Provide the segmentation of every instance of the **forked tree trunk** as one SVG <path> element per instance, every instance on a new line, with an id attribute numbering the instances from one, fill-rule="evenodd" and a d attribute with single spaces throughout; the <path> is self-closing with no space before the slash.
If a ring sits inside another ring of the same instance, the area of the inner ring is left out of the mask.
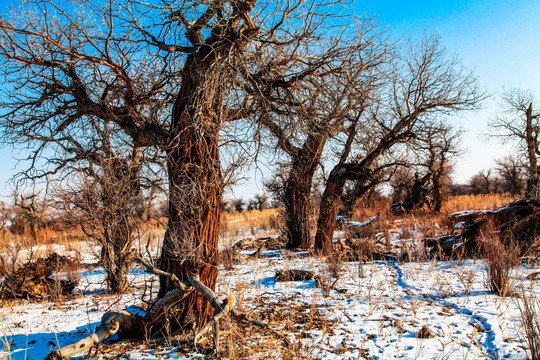
<path id="1" fill-rule="evenodd" d="M 223 93 L 219 78 L 211 75 L 213 63 L 208 63 L 199 57 L 189 56 L 183 71 L 183 84 L 173 109 L 170 146 L 167 150 L 167 161 L 169 181 L 169 215 L 168 226 L 163 245 L 161 260 L 161 268 L 167 272 L 174 274 L 183 282 L 188 282 L 188 274 L 195 273 L 207 287 L 214 290 L 218 273 L 218 234 L 220 222 L 222 191 L 222 184 L 218 144 L 221 119 L 217 110 L 221 104 Z M 212 315 L 214 310 L 205 298 L 199 293 L 194 292 L 175 308 L 171 323 L 173 330 L 191 328 L 194 322 L 199 327 L 203 326 Z M 175 287 L 168 277 L 161 276 L 160 281 L 160 298 Z"/>

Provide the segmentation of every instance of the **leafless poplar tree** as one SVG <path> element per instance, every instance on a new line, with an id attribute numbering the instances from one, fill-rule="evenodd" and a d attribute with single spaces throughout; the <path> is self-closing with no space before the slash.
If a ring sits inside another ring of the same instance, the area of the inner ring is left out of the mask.
<path id="1" fill-rule="evenodd" d="M 526 196 L 529 198 L 538 198 L 539 194 L 539 175 L 538 154 L 540 154 L 539 140 L 540 128 L 540 112 L 535 109 L 535 98 L 532 92 L 519 89 L 511 89 L 504 92 L 501 97 L 502 101 L 502 111 L 491 121 L 490 126 L 493 131 L 486 136 L 498 138 L 504 143 L 514 143 L 527 160 L 527 177 Z"/>
<path id="2" fill-rule="evenodd" d="M 348 162 L 348 151 L 344 151 L 340 162 L 330 172 L 321 204 L 315 243 L 315 248 L 322 253 L 330 253 L 332 249 L 332 237 L 339 208 L 339 199 L 347 180 L 364 178 L 366 182 L 371 176 L 372 168 L 378 159 L 399 143 L 409 142 L 424 125 L 439 116 L 452 114 L 458 111 L 474 108 L 482 97 L 477 87 L 476 80 L 473 75 L 462 68 L 457 60 L 448 57 L 436 38 L 427 38 L 418 44 L 411 45 L 406 54 L 396 60 L 387 71 L 388 81 L 385 91 L 381 92 L 380 99 L 370 110 L 366 121 L 370 120 L 371 138 L 376 139 L 359 160 L 354 162 Z"/>
<path id="3" fill-rule="evenodd" d="M 276 80 L 293 65 L 289 60 L 291 50 L 296 52 L 295 56 L 307 58 L 313 64 L 310 70 L 298 74 L 287 90 L 262 88 L 258 103 L 264 109 L 263 114 L 258 120 L 276 140 L 277 148 L 287 155 L 286 165 L 282 166 L 286 173 L 281 174 L 280 189 L 274 187 L 285 206 L 287 248 L 308 248 L 312 245 L 311 226 L 312 210 L 310 202 L 314 176 L 322 160 L 324 148 L 328 140 L 339 133 L 353 131 L 358 120 L 356 115 L 366 107 L 370 96 L 375 90 L 379 76 L 378 68 L 386 59 L 388 45 L 380 32 L 372 23 L 365 21 L 357 26 L 352 33 L 348 28 L 349 24 L 340 26 L 332 39 L 322 40 L 314 36 L 306 36 L 291 44 L 289 48 L 273 53 L 265 60 L 275 73 Z"/>
<path id="4" fill-rule="evenodd" d="M 220 132 L 226 122 L 246 118 L 256 110 L 268 110 L 257 101 L 274 93 L 280 99 L 300 80 L 312 75 L 316 78 L 344 54 L 337 50 L 311 54 L 304 51 L 304 39 L 327 39 L 339 34 L 331 17 L 339 15 L 342 1 L 277 1 L 271 5 L 253 0 L 237 1 L 212 0 L 203 2 L 162 0 L 159 4 L 147 4 L 136 1 L 115 2 L 37 0 L 25 2 L 24 7 L 13 12 L 14 18 L 0 20 L 0 56 L 3 62 L 2 75 L 10 82 L 2 97 L 2 104 L 6 111 L 2 117 L 2 129 L 13 143 L 30 144 L 32 167 L 25 175 L 35 177 L 36 161 L 49 157 L 46 148 L 53 149 L 58 156 L 48 163 L 55 165 L 44 174 L 56 174 L 68 164 L 65 160 L 78 160 L 91 155 L 86 146 L 74 146 L 92 120 L 118 128 L 118 141 L 125 141 L 135 148 L 155 147 L 166 155 L 169 195 L 168 226 L 163 245 L 161 265 L 166 272 L 175 275 L 176 282 L 169 276 L 161 276 L 159 296 L 163 297 L 194 274 L 210 289 L 214 289 L 218 271 L 218 237 L 224 181 L 222 175 L 219 148 Z M 193 324 L 201 328 L 215 310 L 200 292 L 193 292 L 170 311 L 173 329 L 191 329 Z M 289 53 L 279 62 L 271 61 L 273 52 L 284 48 Z M 171 117 L 163 116 L 163 111 L 171 105 Z M 322 41 L 315 49 L 330 49 Z M 90 136 L 82 145 L 94 145 Z"/>

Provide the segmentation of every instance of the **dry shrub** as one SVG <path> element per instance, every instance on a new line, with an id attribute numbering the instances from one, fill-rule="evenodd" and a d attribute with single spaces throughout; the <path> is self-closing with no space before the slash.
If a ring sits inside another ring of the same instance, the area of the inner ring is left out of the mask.
<path id="1" fill-rule="evenodd" d="M 530 294 L 526 294 L 522 288 L 521 298 L 516 303 L 520 311 L 521 323 L 521 329 L 523 337 L 527 344 L 526 351 L 529 360 L 540 360 L 540 322 L 539 318 L 540 310 L 540 302 L 532 290 Z"/>
<path id="2" fill-rule="evenodd" d="M 318 286 L 322 291 L 325 296 L 329 296 L 331 290 L 333 290 L 339 279 L 343 270 L 342 255 L 336 252 L 334 252 L 325 259 L 327 260 L 323 262 L 318 279 Z"/>
<path id="3" fill-rule="evenodd" d="M 519 263 L 519 257 L 520 251 L 515 241 L 508 239 L 503 242 L 498 234 L 490 230 L 480 237 L 479 242 L 481 251 L 487 262 L 487 268 L 488 284 L 490 289 L 499 296 L 508 296 L 512 295 L 511 289 L 512 285 L 511 276 L 512 271 L 516 268 Z"/>

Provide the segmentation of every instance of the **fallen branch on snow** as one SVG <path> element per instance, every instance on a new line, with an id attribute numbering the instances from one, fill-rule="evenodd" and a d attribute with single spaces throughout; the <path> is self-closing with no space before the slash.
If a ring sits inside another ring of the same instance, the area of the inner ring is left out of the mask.
<path id="1" fill-rule="evenodd" d="M 119 331 L 132 335 L 146 334 L 153 326 L 158 325 L 169 309 L 182 301 L 193 291 L 198 291 L 209 301 L 214 310 L 214 315 L 202 329 L 194 334 L 194 343 L 195 349 L 199 339 L 212 328 L 214 345 L 214 353 L 219 352 L 219 320 L 228 314 L 239 321 L 243 321 L 269 332 L 284 342 L 286 346 L 290 346 L 290 342 L 285 335 L 273 329 L 266 323 L 258 320 L 250 319 L 246 314 L 235 309 L 226 297 L 220 304 L 215 292 L 202 283 L 197 275 L 192 273 L 188 278 L 189 284 L 181 282 L 176 275 L 162 271 L 138 255 L 135 260 L 143 265 L 151 272 L 155 274 L 169 277 L 177 288 L 168 292 L 165 296 L 155 302 L 145 316 L 128 313 L 127 311 L 113 312 L 108 312 L 103 315 L 101 322 L 93 334 L 75 343 L 49 353 L 45 360 L 56 360 L 65 359 L 85 351 L 91 350 L 95 345 L 97 349 L 102 342 Z"/>

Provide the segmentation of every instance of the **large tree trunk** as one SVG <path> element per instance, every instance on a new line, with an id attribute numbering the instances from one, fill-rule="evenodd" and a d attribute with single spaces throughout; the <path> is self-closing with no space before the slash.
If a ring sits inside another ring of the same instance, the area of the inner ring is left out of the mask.
<path id="1" fill-rule="evenodd" d="M 312 211 L 310 201 L 311 183 L 305 184 L 303 179 L 300 178 L 295 174 L 287 180 L 285 185 L 284 198 L 287 242 L 286 246 L 288 249 L 305 248 L 309 248 L 311 244 L 311 230 L 310 217 Z"/>
<path id="2" fill-rule="evenodd" d="M 216 109 L 221 106 L 223 91 L 218 76 L 212 76 L 212 64 L 207 63 L 209 56 L 203 61 L 201 57 L 189 56 L 183 71 L 183 82 L 181 91 L 177 98 L 173 111 L 170 145 L 167 150 L 167 161 L 169 180 L 169 219 L 161 256 L 161 268 L 167 272 L 174 274 L 183 282 L 188 282 L 188 274 L 195 273 L 207 287 L 214 290 L 218 273 L 218 236 L 220 221 L 222 193 L 222 184 L 218 143 L 222 119 Z M 214 310 L 208 301 L 199 293 L 194 292 L 175 309 L 171 323 L 173 330 L 190 328 L 195 323 L 198 328 L 202 327 L 212 315 Z M 175 287 L 168 277 L 161 276 L 160 281 L 160 298 Z"/>
<path id="3" fill-rule="evenodd" d="M 339 200 L 344 188 L 346 179 L 337 173 L 334 168 L 330 175 L 324 192 L 321 201 L 319 217 L 317 225 L 317 231 L 315 239 L 315 250 L 321 254 L 330 254 L 332 251 L 332 247 L 333 233 L 336 226 L 336 217 L 339 211 Z"/>
<path id="4" fill-rule="evenodd" d="M 369 179 L 373 179 L 371 171 L 362 164 L 342 164 L 336 165 L 330 173 L 327 182 L 326 187 L 321 200 L 319 216 L 317 227 L 317 231 L 315 239 L 315 248 L 318 253 L 325 254 L 330 254 L 332 250 L 333 233 L 336 226 L 336 217 L 339 211 L 340 202 L 340 198 L 342 194 L 347 180 L 355 180 L 361 183 L 367 184 Z M 366 184 L 363 188 L 366 192 L 371 188 Z M 374 186 L 376 182 L 370 182 Z M 359 196 L 364 195 L 359 193 Z"/>
<path id="5" fill-rule="evenodd" d="M 284 185 L 284 199 L 286 221 L 287 237 L 287 248 L 291 249 L 300 248 L 306 249 L 310 248 L 312 243 L 311 228 L 311 216 L 313 211 L 311 201 L 311 193 L 314 175 L 318 166 L 327 137 L 324 135 L 310 135 L 302 147 L 295 156 L 292 162 L 289 175 Z"/>

